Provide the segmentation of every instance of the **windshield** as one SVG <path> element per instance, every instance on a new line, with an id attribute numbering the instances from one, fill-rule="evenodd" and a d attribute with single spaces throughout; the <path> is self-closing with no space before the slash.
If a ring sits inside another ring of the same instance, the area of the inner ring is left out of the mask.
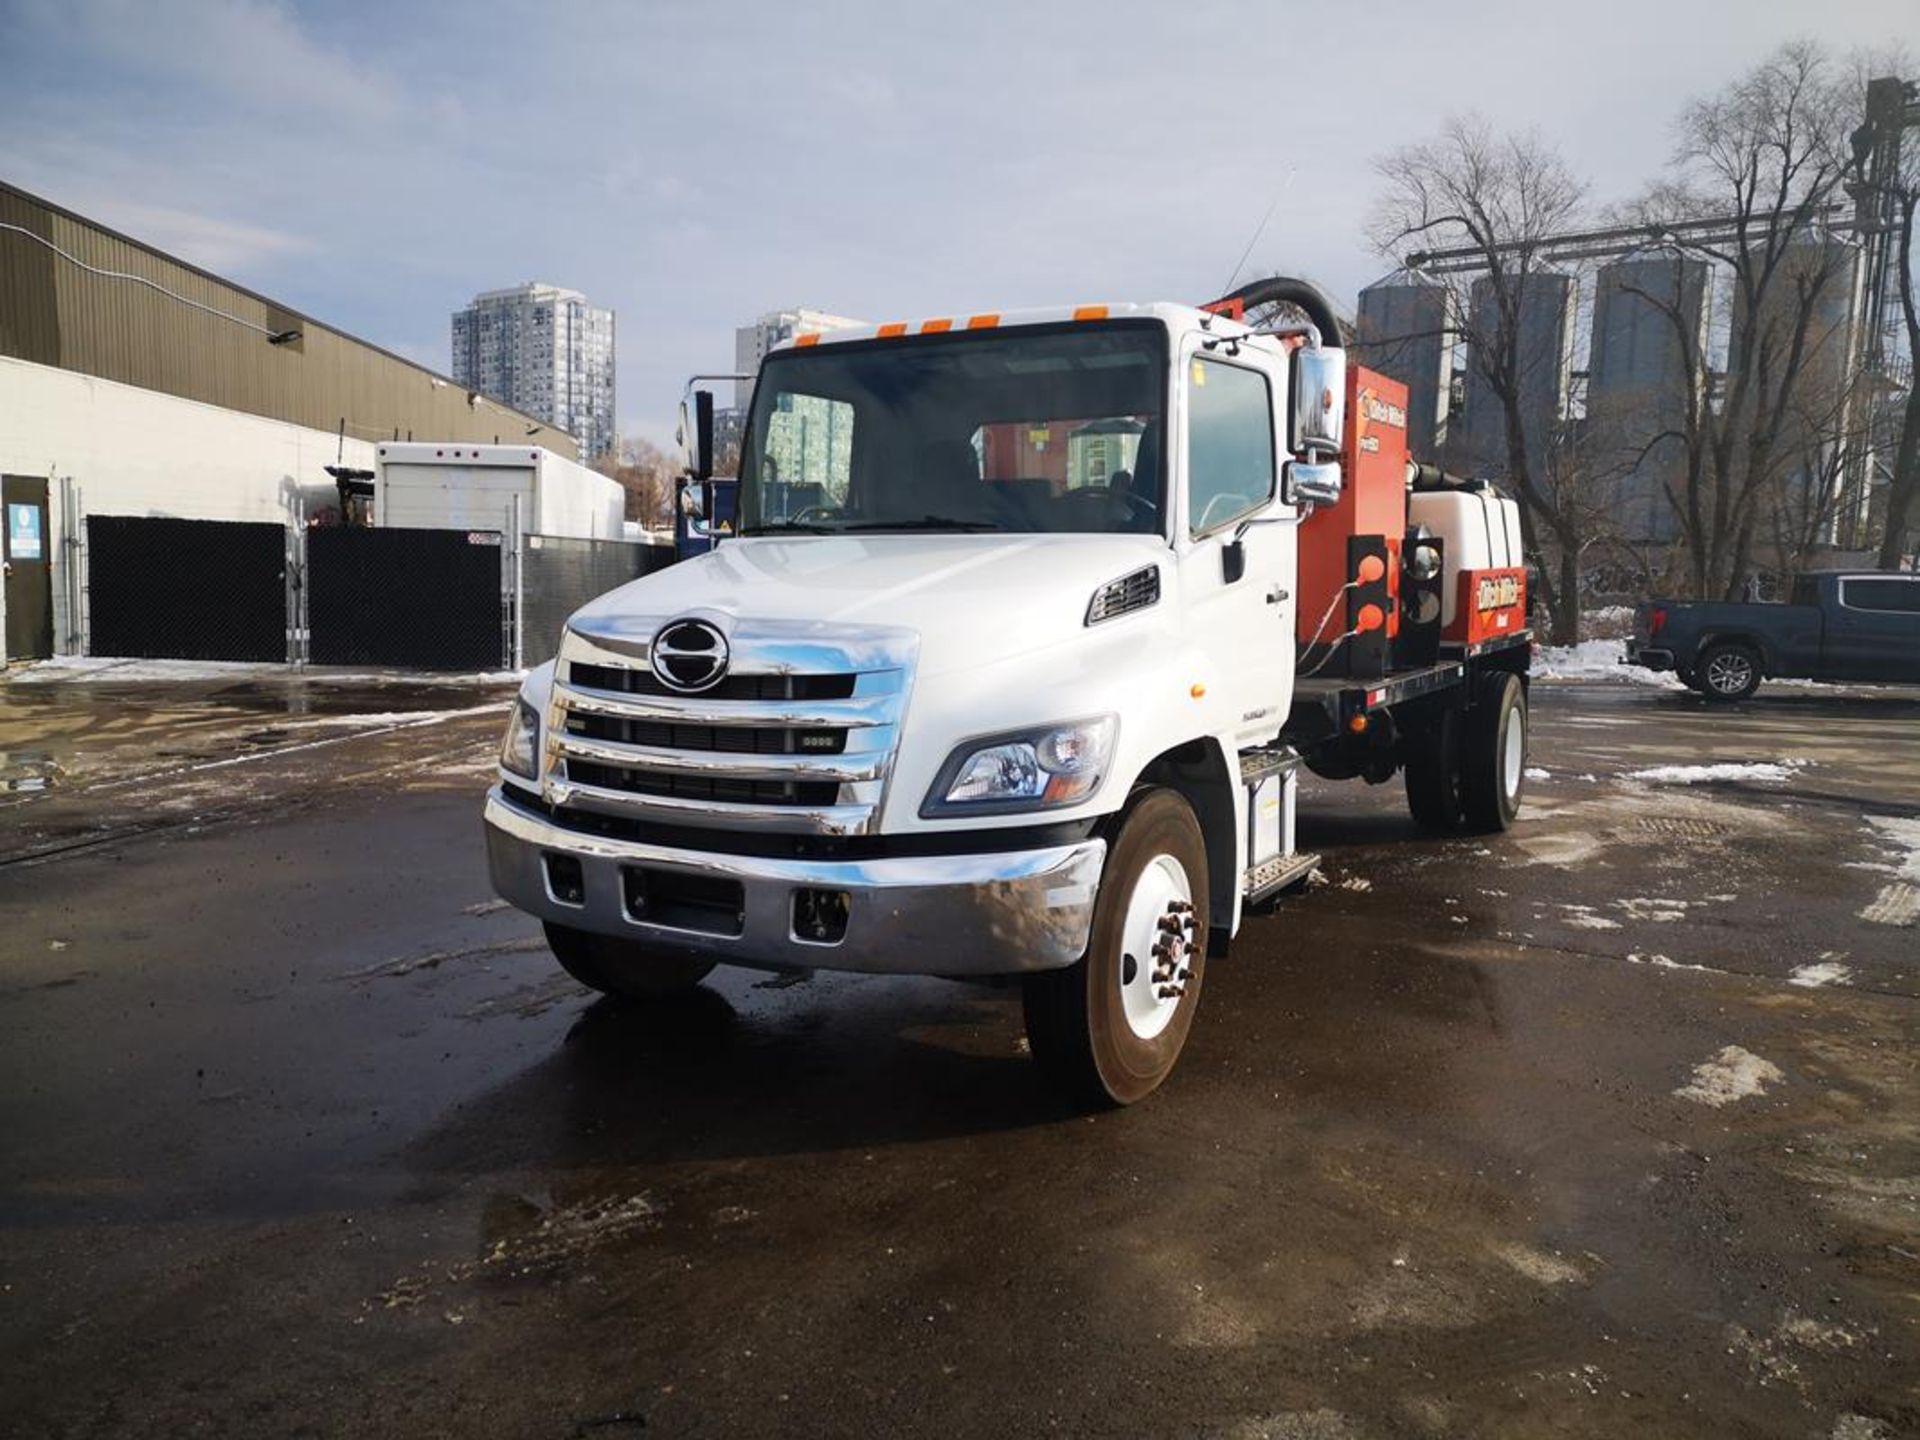
<path id="1" fill-rule="evenodd" d="M 744 438 L 740 475 L 740 518 L 742 534 L 943 531 L 1154 533 L 1162 530 L 1165 330 L 1153 321 L 1134 321 L 955 334 L 796 349 L 771 356 L 762 371 Z"/>

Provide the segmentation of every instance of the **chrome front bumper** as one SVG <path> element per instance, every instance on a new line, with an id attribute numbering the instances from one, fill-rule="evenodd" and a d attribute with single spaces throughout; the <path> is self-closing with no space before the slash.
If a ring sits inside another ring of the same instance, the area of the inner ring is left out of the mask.
<path id="1" fill-rule="evenodd" d="M 1059 968 L 1075 963 L 1086 948 L 1107 843 L 1097 838 L 1038 850 L 848 861 L 778 859 L 697 852 L 579 833 L 509 802 L 496 786 L 484 807 L 489 861 L 494 888 L 502 898 L 543 920 L 647 943 L 666 951 L 751 967 L 829 969 L 879 973 L 967 976 L 1000 975 Z M 624 871 L 632 867 L 740 883 L 739 934 L 711 933 L 637 921 L 627 907 Z M 794 931 L 795 892 L 804 889 L 845 892 L 850 898 L 845 936 L 833 944 L 804 940 Z M 559 901 L 549 886 L 545 857 L 551 853 L 580 861 L 583 903 Z"/>

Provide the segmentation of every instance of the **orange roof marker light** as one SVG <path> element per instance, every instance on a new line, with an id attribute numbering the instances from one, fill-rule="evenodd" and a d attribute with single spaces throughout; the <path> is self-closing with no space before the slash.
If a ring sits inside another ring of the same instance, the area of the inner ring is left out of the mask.
<path id="1" fill-rule="evenodd" d="M 1189 691 L 1190 697 L 1196 700 L 1202 699 L 1206 694 L 1206 687 L 1203 683 L 1195 682 L 1190 687 Z"/>
<path id="2" fill-rule="evenodd" d="M 1103 320 L 1108 318 L 1109 310 L 1106 305 L 1090 305 L 1078 307 L 1074 312 L 1073 319 L 1078 322 Z"/>
<path id="3" fill-rule="evenodd" d="M 922 334 L 946 333 L 952 329 L 952 320 L 947 318 L 925 320 L 920 328 Z"/>
<path id="4" fill-rule="evenodd" d="M 880 325 L 877 331 L 877 338 L 894 338 L 906 335 L 909 326 L 904 322 L 894 322 Z"/>
<path id="5" fill-rule="evenodd" d="M 967 329 L 972 330 L 996 328 L 1000 321 L 999 313 L 988 313 L 971 316 L 967 322 Z"/>
<path id="6" fill-rule="evenodd" d="M 794 343 L 797 348 L 812 346 L 819 343 L 821 336 L 817 333 L 810 333 L 796 337 Z"/>

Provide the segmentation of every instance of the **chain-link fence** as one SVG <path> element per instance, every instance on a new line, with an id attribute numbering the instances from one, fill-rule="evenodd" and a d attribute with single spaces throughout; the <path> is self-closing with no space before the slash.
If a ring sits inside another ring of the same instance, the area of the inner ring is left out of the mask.
<path id="1" fill-rule="evenodd" d="M 525 538 L 519 574 L 521 665 L 532 667 L 555 657 L 565 623 L 573 612 L 592 599 L 670 563 L 675 556 L 671 547 L 613 541 L 530 535 Z"/>
<path id="2" fill-rule="evenodd" d="M 279 524 L 100 515 L 86 516 L 88 581 L 89 653 L 99 656 L 231 661 L 283 661 L 287 659 L 287 528 Z"/>
<path id="3" fill-rule="evenodd" d="M 495 532 L 384 528 L 334 527 L 307 530 L 305 578 L 308 643 L 307 659 L 316 664 L 391 666 L 411 668 L 491 670 L 512 664 L 501 534 Z"/>
<path id="4" fill-rule="evenodd" d="M 287 662 L 443 670 L 482 670 L 537 665 L 555 656 L 567 617 L 587 602 L 675 560 L 668 546 L 538 535 L 515 537 L 495 531 L 308 526 L 291 524 L 202 521 L 152 517 L 87 516 L 88 653 L 101 656 Z"/>

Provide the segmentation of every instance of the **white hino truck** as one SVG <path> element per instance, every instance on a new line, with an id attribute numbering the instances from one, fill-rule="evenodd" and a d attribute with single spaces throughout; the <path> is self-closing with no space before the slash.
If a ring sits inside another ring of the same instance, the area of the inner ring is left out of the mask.
<path id="1" fill-rule="evenodd" d="M 1033 1060 L 1092 1104 L 1141 1100 L 1170 1074 L 1191 1029 L 1210 959 L 1317 864 L 1294 845 L 1299 767 L 1331 779 L 1404 780 L 1414 820 L 1433 829 L 1502 831 L 1519 807 L 1527 742 L 1526 576 L 1512 501 L 1407 457 L 1405 389 L 1346 361 L 1334 312 L 1312 285 L 1275 278 L 1206 305 L 1118 304 L 940 318 L 799 337 L 764 360 L 743 432 L 733 534 L 708 552 L 600 597 L 569 620 L 556 661 L 529 674 L 514 706 L 485 816 L 492 881 L 501 896 L 542 920 L 557 960 L 588 987 L 645 1004 L 697 985 L 716 964 L 1018 981 Z M 712 395 L 690 388 L 682 413 L 691 505 L 711 509 Z"/>

